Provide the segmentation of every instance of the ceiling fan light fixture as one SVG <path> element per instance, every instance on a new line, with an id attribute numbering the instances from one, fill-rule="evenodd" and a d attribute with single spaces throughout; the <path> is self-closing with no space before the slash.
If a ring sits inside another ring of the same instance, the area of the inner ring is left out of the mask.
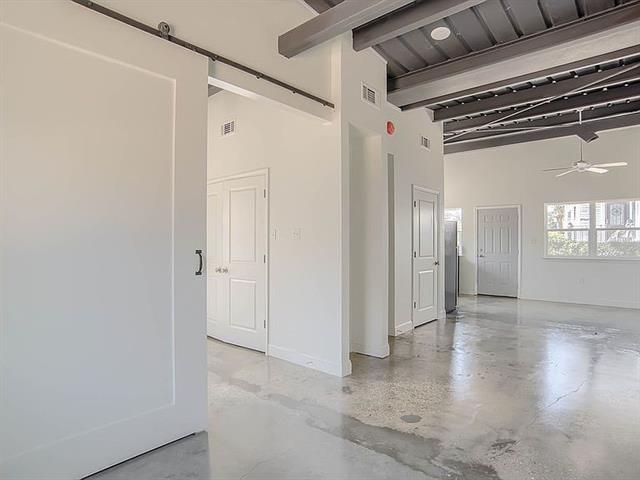
<path id="1" fill-rule="evenodd" d="M 451 34 L 451 30 L 447 27 L 443 26 L 439 26 L 430 31 L 430 35 L 434 40 L 439 41 L 447 39 Z"/>

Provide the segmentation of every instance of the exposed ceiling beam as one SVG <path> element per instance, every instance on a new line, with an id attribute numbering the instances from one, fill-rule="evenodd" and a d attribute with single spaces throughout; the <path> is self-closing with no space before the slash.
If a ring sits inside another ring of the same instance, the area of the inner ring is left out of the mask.
<path id="1" fill-rule="evenodd" d="M 604 54 L 595 56 L 553 67 L 529 73 L 525 75 L 521 75 L 490 83 L 476 86 L 447 94 L 429 98 L 403 106 L 403 110 L 407 110 L 449 102 L 456 99 L 468 97 L 505 88 L 511 85 L 515 85 L 530 81 L 563 74 L 588 67 L 596 66 L 605 63 L 620 60 L 640 54 L 640 45 L 636 45 Z"/>
<path id="2" fill-rule="evenodd" d="M 309 49 L 339 35 L 351 30 L 415 1 L 413 0 L 344 0 L 343 2 L 327 10 L 315 17 L 287 32 L 278 37 L 278 47 L 279 53 L 289 58 Z"/>
<path id="3" fill-rule="evenodd" d="M 405 74 L 390 80 L 389 89 L 391 93 L 397 92 L 481 68 L 486 69 L 493 65 L 508 61 L 517 57 L 554 48 L 573 42 L 580 38 L 599 34 L 607 30 L 620 27 L 633 22 L 640 20 L 640 1 L 636 0 L 617 7 L 555 27 L 483 50 L 450 60 L 442 63 Z M 405 105 L 414 102 L 404 102 Z"/>
<path id="4" fill-rule="evenodd" d="M 304 0 L 305 3 L 311 8 L 318 13 L 321 13 L 331 8 L 331 5 L 329 4 L 324 0 Z"/>
<path id="5" fill-rule="evenodd" d="M 461 141 L 475 140 L 508 133 L 521 133 L 553 127 L 575 125 L 579 125 L 579 114 L 573 112 L 547 118 L 542 118 L 529 121 L 523 121 L 509 125 L 493 127 L 474 131 L 459 137 Z M 587 122 L 597 120 L 628 113 L 640 112 L 640 100 L 632 102 L 613 105 L 610 107 L 603 107 L 592 110 L 586 110 L 582 112 L 582 118 L 583 122 Z M 463 131 L 452 129 L 445 132 L 445 142 L 455 134 Z M 444 125 L 454 127 L 456 122 L 452 122 Z"/>
<path id="6" fill-rule="evenodd" d="M 480 4 L 487 0 L 430 0 L 417 3 L 355 30 L 353 34 L 353 50 L 359 51 L 425 26 L 449 16 Z"/>
<path id="7" fill-rule="evenodd" d="M 640 97 L 640 84 L 635 84 L 627 87 L 618 87 L 603 91 L 592 92 L 587 95 L 579 95 L 565 99 L 560 99 L 547 103 L 542 104 L 534 108 L 526 107 L 520 109 L 516 108 L 499 113 L 494 113 L 468 119 L 461 120 L 450 123 L 458 130 L 467 130 L 481 127 L 490 123 L 498 123 L 502 120 L 509 122 L 516 120 L 560 113 L 580 109 L 591 108 L 589 107 Z"/>
<path id="8" fill-rule="evenodd" d="M 637 125 L 640 125 L 640 113 L 634 113 L 604 119 L 586 123 L 582 125 L 552 128 L 523 133 L 494 136 L 486 139 L 470 141 L 461 141 L 445 144 L 444 149 L 444 154 L 449 154 L 522 143 L 583 134 L 585 130 L 596 132 Z"/>
<path id="9" fill-rule="evenodd" d="M 640 79 L 640 64 L 634 68 L 624 66 L 593 73 L 545 85 L 474 101 L 437 110 L 434 113 L 434 121 L 446 120 L 471 115 L 476 115 L 480 113 L 533 103 L 553 98 L 574 92 L 612 86 L 623 82 L 634 81 Z"/>

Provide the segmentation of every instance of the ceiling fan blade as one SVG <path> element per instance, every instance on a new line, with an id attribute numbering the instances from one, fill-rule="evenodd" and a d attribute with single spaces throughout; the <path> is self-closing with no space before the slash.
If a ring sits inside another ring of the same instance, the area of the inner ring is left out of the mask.
<path id="1" fill-rule="evenodd" d="M 571 169 L 573 167 L 558 167 L 560 168 L 555 168 L 545 169 L 541 170 L 544 172 L 549 171 L 555 171 Z"/>
<path id="2" fill-rule="evenodd" d="M 586 169 L 586 171 L 594 173 L 603 174 L 608 172 L 608 170 L 603 168 L 591 167 L 590 167 Z"/>
<path id="3" fill-rule="evenodd" d="M 595 164 L 591 166 L 593 167 L 621 167 L 626 166 L 629 164 L 626 162 L 613 162 L 615 163 L 611 163 Z"/>
<path id="4" fill-rule="evenodd" d="M 556 177 L 562 177 L 562 176 L 578 171 L 575 169 L 571 169 L 563 173 L 556 175 Z"/>

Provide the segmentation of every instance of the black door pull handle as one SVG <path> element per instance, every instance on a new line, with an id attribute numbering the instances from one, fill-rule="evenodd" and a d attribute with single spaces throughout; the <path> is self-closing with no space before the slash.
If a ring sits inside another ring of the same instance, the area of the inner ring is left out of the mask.
<path id="1" fill-rule="evenodd" d="M 195 252 L 199 257 L 199 265 L 198 269 L 195 273 L 196 276 L 202 275 L 203 271 L 203 259 L 202 250 L 198 249 L 199 250 L 195 250 Z"/>

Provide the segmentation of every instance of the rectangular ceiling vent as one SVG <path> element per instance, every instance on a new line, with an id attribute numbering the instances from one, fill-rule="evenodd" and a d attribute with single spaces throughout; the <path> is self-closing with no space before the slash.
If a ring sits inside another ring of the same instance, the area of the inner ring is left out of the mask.
<path id="1" fill-rule="evenodd" d="M 221 125 L 221 136 L 227 136 L 232 134 L 235 133 L 235 121 L 230 121 Z"/>
<path id="2" fill-rule="evenodd" d="M 379 107 L 379 99 L 378 92 L 374 89 L 363 83 L 362 86 L 362 99 L 363 101 L 376 107 Z"/>
<path id="3" fill-rule="evenodd" d="M 420 143 L 422 147 L 428 149 L 426 150 L 430 150 L 430 139 L 426 137 L 422 136 L 420 138 Z"/>

